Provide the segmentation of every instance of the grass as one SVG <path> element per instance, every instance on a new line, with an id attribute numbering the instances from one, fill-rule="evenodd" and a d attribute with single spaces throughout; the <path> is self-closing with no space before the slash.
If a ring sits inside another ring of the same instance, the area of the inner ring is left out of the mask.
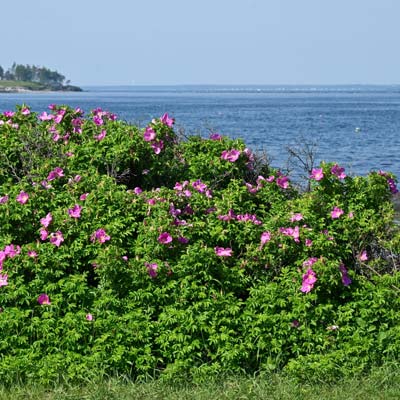
<path id="1" fill-rule="evenodd" d="M 345 400 L 372 399 L 387 400 L 400 398 L 400 368 L 383 367 L 372 371 L 369 375 L 356 378 L 349 378 L 332 384 L 322 383 L 301 383 L 296 380 L 276 374 L 276 375 L 252 378 L 253 377 L 233 376 L 222 379 L 212 379 L 205 383 L 181 383 L 165 382 L 158 380 L 140 383 L 119 379 L 109 379 L 100 383 L 92 382 L 82 386 L 64 385 L 47 388 L 33 385 L 27 386 L 18 386 L 6 389 L 0 386 L 0 400 L 11 399 L 44 399 L 48 400 L 65 399 L 122 400 L 126 399 L 157 400 L 187 399 L 202 400 L 218 399 L 225 400 L 240 399 L 303 400 Z"/>
<path id="2" fill-rule="evenodd" d="M 1 88 L 14 87 L 19 87 L 24 88 L 30 90 L 44 90 L 48 87 L 46 85 L 36 82 L 19 81 L 1 80 L 0 81 L 0 90 Z"/>

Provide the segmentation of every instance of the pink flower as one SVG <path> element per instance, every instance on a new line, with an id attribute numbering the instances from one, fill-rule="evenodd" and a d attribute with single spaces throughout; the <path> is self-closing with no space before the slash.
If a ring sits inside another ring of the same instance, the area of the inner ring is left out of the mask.
<path id="1" fill-rule="evenodd" d="M 58 231 L 54 233 L 51 233 L 50 238 L 50 243 L 55 245 L 55 246 L 59 247 L 64 240 L 63 235 L 61 231 Z"/>
<path id="2" fill-rule="evenodd" d="M 51 213 L 48 213 L 46 216 L 46 217 L 40 219 L 40 222 L 43 227 L 47 228 L 50 224 L 51 223 L 53 218 L 52 217 Z"/>
<path id="3" fill-rule="evenodd" d="M 303 262 L 303 267 L 310 267 L 318 261 L 318 258 L 314 257 L 312 257 Z"/>
<path id="4" fill-rule="evenodd" d="M 110 238 L 109 234 L 108 236 L 104 229 L 100 228 L 101 229 L 96 230 L 91 236 L 90 240 L 93 242 L 97 241 L 102 244 L 111 239 Z"/>
<path id="5" fill-rule="evenodd" d="M 40 237 L 42 241 L 46 240 L 48 236 L 48 231 L 46 230 L 47 229 L 41 228 L 39 232 L 40 232 Z"/>
<path id="6" fill-rule="evenodd" d="M 266 231 L 261 234 L 261 239 L 260 237 L 261 243 L 259 247 L 259 250 L 261 250 L 265 244 L 271 240 L 271 233 L 268 231 Z"/>
<path id="7" fill-rule="evenodd" d="M 232 256 L 232 249 L 230 248 L 225 248 L 216 246 L 214 249 L 215 253 L 217 256 L 226 257 Z"/>
<path id="8" fill-rule="evenodd" d="M 235 162 L 239 157 L 241 153 L 241 151 L 239 150 L 233 149 L 228 151 L 226 150 L 221 153 L 221 159 L 224 160 L 231 162 Z"/>
<path id="9" fill-rule="evenodd" d="M 94 138 L 98 141 L 100 141 L 104 139 L 106 135 L 106 131 L 107 130 L 103 129 L 100 134 L 94 136 Z"/>
<path id="10" fill-rule="evenodd" d="M 6 274 L 2 275 L 1 273 L 0 276 L 0 287 L 3 286 L 7 286 L 8 284 L 8 275 Z"/>
<path id="11" fill-rule="evenodd" d="M 310 176 L 310 179 L 315 179 L 313 180 L 319 181 L 323 179 L 324 177 L 323 169 L 321 168 L 315 168 L 317 169 L 312 169 L 312 172 Z"/>
<path id="12" fill-rule="evenodd" d="M 151 278 L 155 278 L 157 275 L 158 264 L 156 263 L 145 263 L 145 265 L 148 271 L 148 273 Z"/>
<path id="13" fill-rule="evenodd" d="M 346 178 L 347 175 L 344 172 L 345 169 L 343 167 L 339 167 L 336 163 L 335 165 L 333 165 L 331 169 L 331 173 L 337 177 L 338 179 L 342 179 Z"/>
<path id="14" fill-rule="evenodd" d="M 73 208 L 69 209 L 68 208 L 68 213 L 70 217 L 75 218 L 80 218 L 81 216 L 81 214 L 82 206 L 75 204 Z"/>
<path id="15" fill-rule="evenodd" d="M 352 281 L 348 275 L 348 272 L 344 264 L 340 264 L 339 267 L 342 277 L 342 282 L 344 286 L 347 286 L 351 284 L 352 282 Z"/>
<path id="16" fill-rule="evenodd" d="M 210 140 L 213 140 L 218 141 L 222 140 L 222 136 L 220 134 L 216 133 L 212 133 L 210 136 Z"/>
<path id="17" fill-rule="evenodd" d="M 303 219 L 303 215 L 300 213 L 299 213 L 292 214 L 292 217 L 290 219 L 291 222 L 299 221 Z"/>
<path id="18" fill-rule="evenodd" d="M 332 211 L 331 212 L 331 217 L 332 219 L 336 219 L 340 218 L 340 216 L 344 214 L 344 211 L 341 209 L 337 207 L 334 207 Z"/>
<path id="19" fill-rule="evenodd" d="M 281 176 L 276 179 L 276 184 L 283 189 L 287 189 L 289 186 L 289 178 L 286 176 Z"/>
<path id="20" fill-rule="evenodd" d="M 17 197 L 16 200 L 21 204 L 26 204 L 29 198 L 29 196 L 26 192 L 22 191 L 21 191 Z"/>
<path id="21" fill-rule="evenodd" d="M 86 318 L 87 321 L 92 321 L 93 319 L 93 315 L 89 313 L 88 313 L 85 318 Z"/>
<path id="22" fill-rule="evenodd" d="M 21 247 L 19 246 L 15 246 L 12 244 L 8 245 L 6 245 L 4 249 L 4 253 L 7 257 L 12 258 L 20 254 L 21 250 Z"/>
<path id="23" fill-rule="evenodd" d="M 24 115 L 29 115 L 31 113 L 29 108 L 28 107 L 24 107 L 21 109 L 21 113 Z"/>
<path id="24" fill-rule="evenodd" d="M 312 246 L 313 242 L 311 239 L 306 239 L 305 242 L 305 246 L 310 247 Z"/>
<path id="25" fill-rule="evenodd" d="M 368 260 L 368 256 L 366 250 L 363 250 L 359 256 L 360 257 L 358 257 L 360 261 L 366 261 Z"/>
<path id="26" fill-rule="evenodd" d="M 180 236 L 179 238 L 178 236 L 178 241 L 182 244 L 187 244 L 189 243 L 189 239 L 186 238 L 182 236 Z"/>
<path id="27" fill-rule="evenodd" d="M 7 195 L 3 195 L 5 196 L 1 196 L 0 199 L 0 204 L 4 204 L 7 203 L 8 199 L 9 201 L 9 196 Z"/>
<path id="28" fill-rule="evenodd" d="M 160 119 L 160 120 L 163 124 L 169 126 L 167 127 L 172 127 L 174 123 L 174 119 L 169 117 L 169 116 L 166 112 Z"/>
<path id="29" fill-rule="evenodd" d="M 139 187 L 135 187 L 133 190 L 133 192 L 137 195 L 138 195 L 144 191 Z"/>
<path id="30" fill-rule="evenodd" d="M 37 257 L 37 255 L 36 251 L 32 250 L 29 250 L 27 254 L 28 254 L 29 257 L 33 257 L 33 258 Z"/>
<path id="31" fill-rule="evenodd" d="M 143 135 L 143 139 L 147 142 L 151 142 L 152 141 L 156 138 L 156 134 L 154 130 L 150 127 L 146 127 L 146 129 Z"/>
<path id="32" fill-rule="evenodd" d="M 47 112 L 42 112 L 44 113 L 40 114 L 38 118 L 42 121 L 46 121 L 51 120 L 55 117 L 51 114 L 47 114 Z"/>
<path id="33" fill-rule="evenodd" d="M 101 116 L 97 115 L 96 114 L 93 118 L 93 122 L 98 126 L 100 126 L 104 124 L 104 122 Z"/>
<path id="34" fill-rule="evenodd" d="M 40 305 L 50 305 L 51 303 L 48 295 L 44 293 L 43 293 L 39 295 L 37 300 Z"/>
<path id="35" fill-rule="evenodd" d="M 306 293 L 310 292 L 313 288 L 317 280 L 315 272 L 311 269 L 313 268 L 309 268 L 303 276 L 302 279 L 302 285 L 300 290 L 304 293 Z"/>
<path id="36" fill-rule="evenodd" d="M 167 232 L 164 232 L 159 235 L 158 239 L 157 239 L 160 244 L 167 244 L 171 243 L 173 239 L 171 235 Z"/>
<path id="37" fill-rule="evenodd" d="M 297 226 L 294 228 L 290 228 L 292 227 L 286 228 L 280 228 L 280 232 L 285 235 L 293 237 L 294 241 L 298 243 L 299 241 L 299 227 Z"/>
<path id="38" fill-rule="evenodd" d="M 63 171 L 63 169 L 59 167 L 56 167 L 55 169 L 50 172 L 47 178 L 47 181 L 51 181 L 57 178 L 62 177 L 64 176 Z"/>
<path id="39" fill-rule="evenodd" d="M 82 201 L 86 200 L 86 199 L 89 194 L 90 193 L 85 193 L 81 195 L 79 199 Z"/>
<path id="40" fill-rule="evenodd" d="M 152 147 L 155 154 L 160 154 L 162 149 L 164 148 L 164 142 L 161 140 L 160 140 L 152 143 L 151 146 Z"/>

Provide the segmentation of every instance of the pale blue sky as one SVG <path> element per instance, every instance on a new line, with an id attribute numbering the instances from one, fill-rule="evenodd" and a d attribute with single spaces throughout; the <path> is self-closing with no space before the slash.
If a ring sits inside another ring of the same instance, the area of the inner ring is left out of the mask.
<path id="1" fill-rule="evenodd" d="M 114 84 L 273 84 L 347 84 L 358 83 L 385 84 L 400 83 L 400 0 L 135 0 L 67 0 L 62 2 L 54 0 L 20 0 L 3 2 L 0 6 L 0 35 L 2 42 L 0 65 L 7 68 L 14 62 L 25 64 L 43 65 L 61 72 L 77 85 Z"/>

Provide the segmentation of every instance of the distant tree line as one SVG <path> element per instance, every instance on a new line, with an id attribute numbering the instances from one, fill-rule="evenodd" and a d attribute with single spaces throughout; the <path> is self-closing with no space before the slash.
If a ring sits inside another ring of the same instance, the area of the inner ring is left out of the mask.
<path id="1" fill-rule="evenodd" d="M 33 65 L 27 65 L 17 64 L 14 62 L 10 68 L 5 71 L 1 65 L 0 68 L 0 80 L 22 81 L 35 82 L 47 85 L 56 86 L 63 85 L 65 80 L 65 76 L 56 71 L 53 71 L 45 67 L 40 67 Z M 66 82 L 67 86 L 70 82 L 69 80 Z"/>

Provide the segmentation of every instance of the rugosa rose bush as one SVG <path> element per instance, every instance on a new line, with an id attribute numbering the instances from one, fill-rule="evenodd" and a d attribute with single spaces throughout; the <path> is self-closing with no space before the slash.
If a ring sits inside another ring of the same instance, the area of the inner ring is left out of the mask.
<path id="1" fill-rule="evenodd" d="M 50 110 L 37 115 L 25 105 L 0 116 L 0 375 L 3 382 L 34 379 L 46 383 L 61 379 L 81 380 L 113 373 L 140 377 L 153 376 L 172 377 L 187 376 L 201 377 L 213 373 L 237 371 L 250 373 L 283 369 L 298 376 L 334 377 L 357 372 L 399 356 L 399 262 L 400 234 L 393 222 L 392 194 L 397 190 L 394 176 L 381 170 L 364 177 L 348 177 L 343 168 L 334 163 L 324 163 L 310 173 L 310 192 L 298 192 L 288 176 L 264 163 L 242 142 L 213 133 L 209 138 L 192 137 L 182 141 L 173 130 L 174 120 L 167 114 L 152 120 L 143 130 L 117 119 L 116 115 L 96 108 L 85 118 L 82 109 L 51 105 Z"/>

